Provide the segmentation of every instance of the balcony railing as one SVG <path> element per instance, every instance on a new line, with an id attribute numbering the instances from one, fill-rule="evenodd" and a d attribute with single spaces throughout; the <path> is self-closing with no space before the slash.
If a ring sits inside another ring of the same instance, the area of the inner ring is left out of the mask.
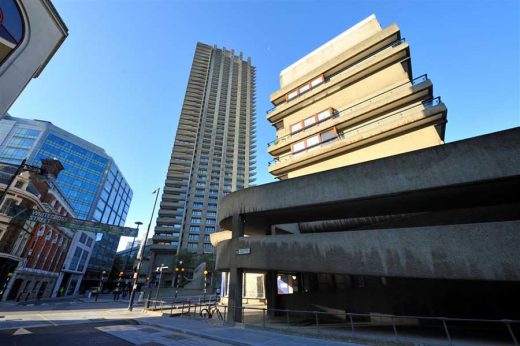
<path id="1" fill-rule="evenodd" d="M 334 140 L 330 140 L 325 143 L 319 143 L 313 146 L 309 147 L 302 151 L 295 153 L 289 153 L 275 158 L 268 163 L 268 166 L 271 166 L 281 162 L 287 161 L 295 156 L 298 156 L 305 153 L 310 150 L 320 146 L 324 144 L 329 144 L 334 141 L 340 141 L 346 139 L 348 134 L 357 132 L 359 134 L 371 130 L 374 125 L 376 125 L 383 120 L 396 116 L 404 114 L 406 112 L 416 108 L 423 107 L 426 109 L 439 105 L 441 102 L 441 97 L 437 97 L 427 101 L 422 102 L 420 105 L 416 105 L 400 111 L 395 113 L 390 114 L 382 118 L 371 121 L 347 131 L 346 131 L 341 134 Z"/>
<path id="2" fill-rule="evenodd" d="M 406 42 L 405 38 L 402 38 L 396 41 L 395 41 L 390 44 L 379 49 L 357 61 L 326 77 L 324 81 L 321 85 L 325 85 L 335 76 L 355 66 L 376 55 L 387 49 L 396 47 L 405 42 Z M 282 105 L 296 100 L 306 93 L 303 93 L 281 104 Z M 279 106 L 274 106 L 274 107 L 266 111 L 266 115 L 271 113 Z"/>
<path id="3" fill-rule="evenodd" d="M 332 117 L 303 128 L 300 131 L 283 136 L 272 141 L 267 144 L 268 148 L 270 147 L 286 141 L 291 137 L 298 134 L 308 132 L 312 129 L 315 129 L 331 122 L 335 119 L 339 117 L 344 117 L 350 114 L 354 111 L 358 109 L 366 106 L 381 99 L 384 99 L 400 91 L 402 87 L 409 86 L 413 86 L 428 80 L 427 73 L 411 80 L 379 94 L 353 105 L 338 111 L 334 113 Z"/>

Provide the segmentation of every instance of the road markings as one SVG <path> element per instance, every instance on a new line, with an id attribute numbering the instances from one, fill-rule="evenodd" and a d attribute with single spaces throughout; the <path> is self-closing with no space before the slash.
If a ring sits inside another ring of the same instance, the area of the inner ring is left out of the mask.
<path id="1" fill-rule="evenodd" d="M 43 314 L 39 313 L 38 314 L 41 318 L 47 322 L 51 323 L 52 325 L 56 327 L 57 326 L 59 325 L 57 324 L 51 320 L 45 317 Z"/>
<path id="2" fill-rule="evenodd" d="M 12 335 L 20 335 L 31 334 L 33 333 L 28 330 L 24 328 L 20 328 L 16 330 Z"/>

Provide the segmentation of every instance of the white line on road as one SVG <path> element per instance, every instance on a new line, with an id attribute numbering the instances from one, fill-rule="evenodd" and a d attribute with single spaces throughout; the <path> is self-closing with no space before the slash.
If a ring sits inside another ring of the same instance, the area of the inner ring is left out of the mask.
<path id="1" fill-rule="evenodd" d="M 42 314 L 40 313 L 38 313 L 39 316 L 46 321 L 50 323 L 54 326 L 56 326 L 54 327 L 58 326 L 58 324 L 47 318 Z"/>

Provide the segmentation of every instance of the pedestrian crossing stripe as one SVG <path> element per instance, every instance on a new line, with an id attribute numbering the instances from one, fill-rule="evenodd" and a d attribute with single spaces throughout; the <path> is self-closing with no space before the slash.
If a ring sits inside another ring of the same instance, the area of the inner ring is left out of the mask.
<path id="1" fill-rule="evenodd" d="M 28 330 L 24 328 L 20 328 L 16 330 L 12 335 L 20 335 L 31 334 L 33 333 Z"/>

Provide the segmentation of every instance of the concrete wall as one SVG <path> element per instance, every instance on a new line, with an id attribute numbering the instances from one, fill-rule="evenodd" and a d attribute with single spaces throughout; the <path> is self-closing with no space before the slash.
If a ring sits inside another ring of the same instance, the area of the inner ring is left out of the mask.
<path id="1" fill-rule="evenodd" d="M 259 237 L 244 237 L 223 241 L 217 247 L 217 270 L 227 270 L 232 267 L 261 270 L 273 270 L 295 272 L 313 272 L 381 276 L 448 279 L 460 279 L 520 281 L 520 253 L 517 248 L 520 244 L 519 221 L 451 225 L 397 229 L 383 229 L 366 231 L 287 235 Z M 240 248 L 251 248 L 251 255 L 236 255 L 235 251 Z"/>
<path id="2" fill-rule="evenodd" d="M 22 10 L 22 15 L 25 22 L 25 33 L 22 42 L 0 66 L 0 87 L 2 91 L 0 94 L 0 116 L 4 115 L 31 79 L 37 77 L 48 61 L 53 55 L 67 36 L 67 29 L 50 3 L 46 0 L 19 0 L 18 2 Z"/>
<path id="3" fill-rule="evenodd" d="M 447 187 L 468 188 L 472 185 L 498 179 L 502 180 L 520 176 L 520 127 L 504 131 L 394 156 L 269 184 L 253 187 L 227 195 L 219 202 L 218 221 L 224 229 L 230 229 L 230 220 L 233 215 L 241 215 L 248 220 L 254 218 L 267 224 L 277 224 L 315 220 L 331 219 L 335 205 L 338 210 L 337 219 L 356 214 L 372 214 L 383 210 L 382 205 L 391 198 L 397 200 L 406 194 L 412 194 L 418 191 L 431 192 L 435 189 L 439 189 L 436 201 L 425 199 L 424 204 L 437 203 L 447 205 L 460 196 L 449 194 Z M 498 200 L 512 191 L 499 191 L 495 189 L 479 197 L 484 198 L 494 193 Z M 478 193 L 479 187 L 474 185 L 474 192 Z M 393 207 L 389 202 L 384 209 Z M 410 208 L 415 207 L 410 199 Z M 361 208 L 370 205 L 372 209 Z M 474 201 L 458 201 L 469 203 Z M 397 210 L 399 205 L 393 205 Z"/>

